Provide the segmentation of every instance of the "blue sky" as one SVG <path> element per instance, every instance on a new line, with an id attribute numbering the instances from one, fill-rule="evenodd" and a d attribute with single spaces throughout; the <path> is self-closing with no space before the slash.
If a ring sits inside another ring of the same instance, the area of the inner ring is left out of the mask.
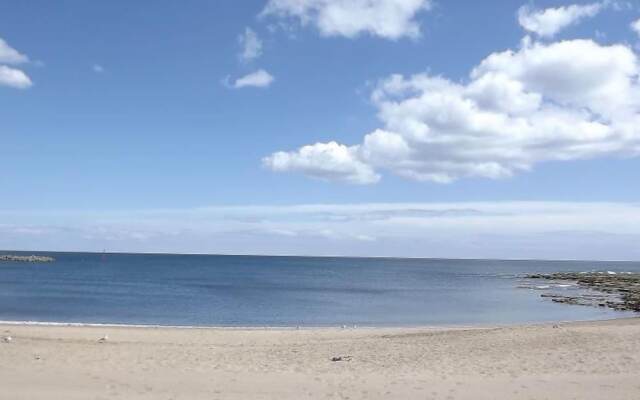
<path id="1" fill-rule="evenodd" d="M 607 245 L 589 249 L 592 258 L 640 258 L 640 253 L 623 245 L 640 239 L 640 222 L 633 228 L 640 191 L 640 99 L 637 66 L 640 36 L 632 24 L 640 18 L 638 2 L 491 1 L 487 2 L 404 0 L 314 0 L 103 2 L 69 1 L 0 1 L 0 240 L 0 248 L 237 253 L 581 258 L 586 250 L 584 235 Z M 353 208 L 376 209 L 394 229 L 372 227 L 371 220 L 341 224 L 309 212 L 281 215 L 284 206 L 304 207 L 315 203 L 335 208 L 340 218 L 352 221 Z M 509 223 L 474 220 L 484 213 L 497 218 L 500 203 L 511 216 L 526 217 L 527 251 L 514 249 Z M 577 216 L 569 222 L 551 216 L 589 201 L 588 217 L 597 209 L 599 220 L 586 227 Z M 571 245 L 563 251 L 549 232 L 565 232 Z M 535 222 L 541 206 L 549 222 L 540 227 Z M 444 216 L 425 213 L 424 209 L 455 210 Z M 443 244 L 454 231 L 463 244 Z M 459 108 L 472 103 L 472 111 Z"/>

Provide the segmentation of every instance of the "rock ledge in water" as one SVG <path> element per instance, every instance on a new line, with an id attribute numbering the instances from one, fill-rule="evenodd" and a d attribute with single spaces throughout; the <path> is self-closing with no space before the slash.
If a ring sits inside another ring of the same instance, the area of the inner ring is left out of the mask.
<path id="1" fill-rule="evenodd" d="M 542 279 L 554 282 L 571 282 L 585 289 L 589 289 L 592 293 L 576 293 L 569 295 L 554 293 L 545 293 L 540 296 L 549 298 L 553 301 L 559 303 L 605 307 L 620 311 L 631 311 L 640 312 L 640 273 L 619 273 L 611 271 L 604 272 L 568 272 L 548 274 L 533 274 L 525 277 L 529 279 Z"/>

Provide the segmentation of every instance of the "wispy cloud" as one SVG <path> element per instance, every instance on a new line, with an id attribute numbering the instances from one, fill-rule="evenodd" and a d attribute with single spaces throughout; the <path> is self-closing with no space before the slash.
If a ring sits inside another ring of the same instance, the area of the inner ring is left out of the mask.
<path id="1" fill-rule="evenodd" d="M 0 64 L 0 85 L 8 86 L 13 88 L 22 89 L 26 89 L 32 86 L 33 84 L 30 78 L 21 70 L 6 66 Z"/>
<path id="2" fill-rule="evenodd" d="M 241 47 L 241 50 L 239 56 L 240 60 L 244 62 L 249 62 L 254 60 L 258 58 L 262 55 L 263 43 L 261 39 L 258 36 L 252 29 L 247 27 L 244 33 L 239 36 L 238 41 Z"/>
<path id="3" fill-rule="evenodd" d="M 630 24 L 631 28 L 640 38 L 640 19 L 638 19 Z"/>
<path id="4" fill-rule="evenodd" d="M 26 55 L 22 54 L 17 50 L 13 48 L 4 40 L 0 37 L 0 63 L 9 64 L 18 64 L 25 63 L 29 61 L 29 59 Z"/>
<path id="5" fill-rule="evenodd" d="M 525 30 L 535 33 L 540 36 L 549 38 L 554 36 L 562 30 L 570 26 L 578 24 L 579 22 L 588 18 L 593 18 L 605 8 L 608 3 L 604 2 L 599 2 L 583 5 L 576 4 L 539 10 L 527 5 L 521 7 L 518 12 L 518 19 L 520 24 Z"/>
<path id="6" fill-rule="evenodd" d="M 383 0 L 371 1 L 355 0 L 351 1 L 337 0 L 270 0 L 260 15 L 264 17 L 274 17 L 284 21 L 293 20 L 303 26 L 310 25 L 318 29 L 322 36 L 340 36 L 351 38 L 364 34 L 393 40 L 405 37 L 416 38 L 421 35 L 420 25 L 417 19 L 418 14 L 431 8 L 432 4 L 431 0 Z"/>
<path id="7" fill-rule="evenodd" d="M 233 83 L 229 83 L 228 78 L 225 82 L 225 84 L 232 88 L 238 89 L 250 87 L 257 88 L 267 88 L 273 83 L 275 79 L 270 73 L 263 69 L 261 69 L 246 75 L 237 79 Z"/>
<path id="8" fill-rule="evenodd" d="M 29 62 L 29 58 L 12 47 L 4 40 L 0 37 L 0 85 L 6 86 L 19 89 L 26 89 L 32 86 L 33 83 L 29 77 L 24 71 L 14 67 L 10 67 L 9 65 L 16 65 Z"/>
<path id="9" fill-rule="evenodd" d="M 629 203 L 511 202 L 481 202 L 477 203 L 420 203 L 266 206 L 212 207 L 165 210 L 83 212 L 66 211 L 0 212 L 0 248 L 19 249 L 77 250 L 100 251 L 105 248 L 114 251 L 134 251 L 247 254 L 343 255 L 352 256 L 536 258 L 590 259 L 640 259 L 640 249 L 636 246 L 640 236 L 640 205 Z"/>

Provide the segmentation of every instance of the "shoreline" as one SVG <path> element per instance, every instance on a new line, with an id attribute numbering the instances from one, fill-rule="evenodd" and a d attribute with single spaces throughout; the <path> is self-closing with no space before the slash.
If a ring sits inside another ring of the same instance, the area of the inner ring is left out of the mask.
<path id="1" fill-rule="evenodd" d="M 230 331 L 288 331 L 311 330 L 410 330 L 449 330 L 472 329 L 491 329 L 525 327 L 547 326 L 551 324 L 569 324 L 592 323 L 640 319 L 640 312 L 635 315 L 598 319 L 581 319 L 540 321 L 505 323 L 467 324 L 432 325 L 327 325 L 313 326 L 309 325 L 291 326 L 287 325 L 279 326 L 237 326 L 215 325 L 178 325 L 142 324 L 97 323 L 46 321 L 0 320 L 0 328 L 5 326 L 60 327 L 83 328 L 83 327 L 106 328 L 158 329 L 195 330 Z"/>
<path id="2" fill-rule="evenodd" d="M 523 400 L 532 398 L 601 400 L 629 400 L 640 392 L 640 317 L 607 320 L 476 328 L 275 329 L 195 329 L 41 325 L 0 325 L 0 338 L 12 337 L 9 341 L 0 340 L 0 400 L 74 400 L 97 398 L 145 400 L 276 399 L 280 400 L 317 399 L 400 399 Z"/>

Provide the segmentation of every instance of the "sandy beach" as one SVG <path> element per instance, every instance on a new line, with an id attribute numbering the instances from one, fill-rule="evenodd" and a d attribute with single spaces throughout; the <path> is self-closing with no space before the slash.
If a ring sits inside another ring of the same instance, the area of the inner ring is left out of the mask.
<path id="1" fill-rule="evenodd" d="M 1 335 L 12 339 L 0 343 L 0 399 L 28 399 L 383 399 L 640 399 L 640 319 L 621 319 L 611 321 L 570 323 L 512 327 L 436 329 L 419 328 L 369 329 L 213 329 L 0 325 Z M 351 361 L 331 361 L 341 356 Z"/>

